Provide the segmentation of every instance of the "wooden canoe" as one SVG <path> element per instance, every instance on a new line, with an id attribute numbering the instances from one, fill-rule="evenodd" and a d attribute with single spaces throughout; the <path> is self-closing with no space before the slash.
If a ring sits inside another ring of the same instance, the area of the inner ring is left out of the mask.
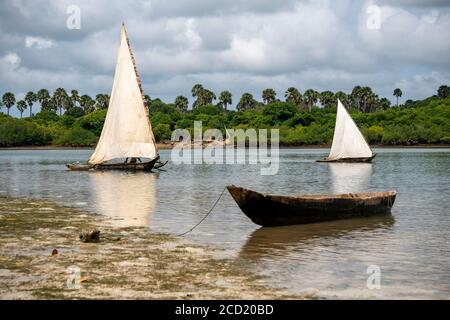
<path id="1" fill-rule="evenodd" d="M 244 213 L 256 224 L 263 226 L 275 226 L 303 224 L 350 218 L 371 216 L 390 213 L 396 196 L 396 191 L 341 194 L 287 196 L 264 194 L 232 185 L 226 187 L 233 198 Z"/>
<path id="2" fill-rule="evenodd" d="M 102 170 L 111 170 L 134 171 L 151 171 L 155 166 L 155 165 L 159 160 L 159 156 L 154 159 L 150 161 L 145 162 L 125 163 L 103 163 L 94 165 L 86 164 L 82 164 L 76 163 L 66 165 L 71 170 L 75 171 Z M 159 168 L 166 164 L 167 162 L 157 167 Z"/>
<path id="3" fill-rule="evenodd" d="M 376 154 L 377 153 L 372 153 L 374 154 L 370 157 L 358 158 L 344 158 L 332 160 L 330 160 L 326 158 L 316 160 L 316 162 L 354 162 L 370 162 L 375 158 Z"/>

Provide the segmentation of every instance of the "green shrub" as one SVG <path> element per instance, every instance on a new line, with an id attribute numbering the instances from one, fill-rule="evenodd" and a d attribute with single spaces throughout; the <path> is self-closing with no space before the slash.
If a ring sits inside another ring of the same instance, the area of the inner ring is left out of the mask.
<path id="1" fill-rule="evenodd" d="M 47 123 L 53 121 L 55 122 L 58 121 L 59 117 L 55 112 L 48 110 L 41 110 L 41 111 L 37 113 L 34 117 L 37 120 L 42 120 L 42 121 Z"/>
<path id="2" fill-rule="evenodd" d="M 264 107 L 262 113 L 264 115 L 269 117 L 266 118 L 270 119 L 271 125 L 276 125 L 281 123 L 293 117 L 296 113 L 298 109 L 296 106 L 290 103 L 278 102 L 274 102 Z"/>
<path id="3" fill-rule="evenodd" d="M 64 146 L 79 147 L 94 146 L 97 141 L 97 136 L 90 131 L 77 126 L 66 131 L 60 136 L 56 137 L 53 142 L 55 145 Z"/>
<path id="4" fill-rule="evenodd" d="M 160 112 L 154 112 L 150 117 L 152 125 L 153 126 L 155 127 L 159 125 L 160 124 L 165 124 L 169 125 L 170 129 L 174 127 L 176 122 L 172 119 L 171 115 L 166 113 Z"/>
<path id="5" fill-rule="evenodd" d="M 382 127 L 375 125 L 374 125 L 370 127 L 370 128 L 362 130 L 365 137 L 368 143 L 379 143 L 382 141 L 384 130 Z"/>
<path id="6" fill-rule="evenodd" d="M 206 105 L 204 106 L 200 106 L 195 108 L 193 112 L 195 113 L 193 114 L 202 114 L 211 115 L 215 115 L 223 113 L 222 109 L 216 106 L 212 105 Z"/>
<path id="7" fill-rule="evenodd" d="M 172 132 L 169 125 L 165 124 L 158 124 L 157 126 L 153 128 L 154 135 L 157 142 L 160 142 L 164 140 L 170 140 Z"/>
<path id="8" fill-rule="evenodd" d="M 86 115 L 80 118 L 76 121 L 75 126 L 78 126 L 86 130 L 87 130 L 91 131 L 94 135 L 99 136 L 100 136 L 106 116 L 107 109 L 100 109 Z"/>
<path id="9" fill-rule="evenodd" d="M 78 118 L 86 114 L 83 109 L 83 108 L 76 106 L 69 108 L 64 114 L 64 115 L 73 117 L 74 118 Z"/>
<path id="10" fill-rule="evenodd" d="M 34 123 L 31 123 L 22 119 L 7 118 L 0 121 L 0 147 L 34 146 L 45 145 L 50 144 L 52 137 L 46 129 Z"/>

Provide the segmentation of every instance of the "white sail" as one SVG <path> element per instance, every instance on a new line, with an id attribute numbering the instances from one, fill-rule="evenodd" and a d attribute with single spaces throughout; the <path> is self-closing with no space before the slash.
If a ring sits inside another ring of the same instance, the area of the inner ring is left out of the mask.
<path id="1" fill-rule="evenodd" d="M 227 128 L 225 126 L 225 131 L 226 135 L 224 143 L 225 144 L 227 145 L 231 143 L 230 139 L 231 137 L 231 136 Z"/>
<path id="2" fill-rule="evenodd" d="M 134 59 L 130 49 L 125 28 L 126 27 L 122 26 L 120 43 L 113 85 L 108 109 L 105 121 L 99 141 L 93 154 L 88 162 L 91 164 L 97 164 L 105 162 L 112 159 L 133 157 L 154 159 L 157 155 L 156 145 L 147 110 L 144 103 L 139 77 L 135 68 Z"/>
<path id="3" fill-rule="evenodd" d="M 330 160 L 334 160 L 346 158 L 361 158 L 372 157 L 372 152 L 369 146 L 365 140 L 362 134 L 345 108 L 338 98 L 338 104 L 335 129 L 330 153 L 327 159 Z"/>

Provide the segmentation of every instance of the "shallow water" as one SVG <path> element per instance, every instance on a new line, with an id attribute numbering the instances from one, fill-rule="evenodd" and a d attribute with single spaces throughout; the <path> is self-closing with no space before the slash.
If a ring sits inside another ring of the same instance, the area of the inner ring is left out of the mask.
<path id="1" fill-rule="evenodd" d="M 309 225 L 261 229 L 250 221 L 240 210 L 229 195 L 225 193 L 211 216 L 185 238 L 191 241 L 212 245 L 222 249 L 223 255 L 237 260 L 250 269 L 264 275 L 268 284 L 283 288 L 292 293 L 307 294 L 328 298 L 450 298 L 450 149 L 375 149 L 378 154 L 373 164 L 318 164 L 315 160 L 326 155 L 327 149 L 281 149 L 280 154 L 280 168 L 276 176 L 261 176 L 259 165 L 180 165 L 168 164 L 164 173 L 68 172 L 63 165 L 73 161 L 86 161 L 92 150 L 0 150 L 0 195 L 44 198 L 109 217 L 112 226 L 148 226 L 150 232 L 182 233 L 197 223 L 210 208 L 226 184 L 236 184 L 264 192 L 285 194 L 398 190 L 392 217 L 384 217 L 341 221 Z M 380 289 L 367 289 L 368 266 L 380 267 Z M 161 150 L 161 158 L 169 159 L 171 150 Z"/>

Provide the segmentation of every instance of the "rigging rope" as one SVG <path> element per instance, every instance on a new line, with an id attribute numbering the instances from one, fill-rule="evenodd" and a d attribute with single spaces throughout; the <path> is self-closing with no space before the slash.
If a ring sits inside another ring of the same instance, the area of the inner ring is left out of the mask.
<path id="1" fill-rule="evenodd" d="M 226 187 L 224 187 L 220 195 L 216 200 L 211 208 L 206 214 L 197 224 L 187 231 L 183 233 L 176 235 L 182 237 L 183 236 L 192 231 L 197 227 L 210 215 L 217 204 L 223 195 L 226 189 Z"/>

